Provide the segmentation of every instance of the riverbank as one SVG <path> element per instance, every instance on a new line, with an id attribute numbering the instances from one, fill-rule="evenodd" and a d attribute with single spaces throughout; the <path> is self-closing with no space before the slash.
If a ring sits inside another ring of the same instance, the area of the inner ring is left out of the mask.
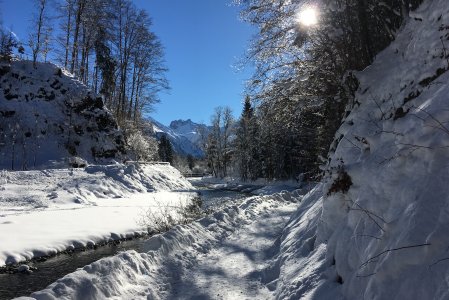
<path id="1" fill-rule="evenodd" d="M 144 246 L 150 235 L 131 239 L 127 239 L 105 243 L 98 243 L 93 249 L 89 248 L 80 248 L 69 251 L 63 251 L 52 257 L 39 257 L 25 263 L 31 268 L 32 273 L 27 273 L 28 270 L 23 270 L 23 274 L 17 272 L 21 264 L 3 266 L 4 271 L 3 275 L 0 267 L 0 300 L 29 295 L 33 292 L 43 289 L 58 279 L 100 259 L 113 256 L 122 251 L 134 250 L 138 252 L 145 252 Z M 237 205 L 243 202 L 249 195 L 236 192 L 199 188 L 201 194 L 202 206 L 206 212 L 216 211 L 227 205 Z"/>
<path id="2" fill-rule="evenodd" d="M 133 165 L 91 166 L 85 169 L 65 169 L 38 171 L 10 172 L 2 171 L 0 178 L 0 204 L 2 208 L 0 215 L 0 266 L 11 265 L 37 258 L 53 256 L 58 253 L 74 251 L 75 249 L 92 248 L 98 245 L 145 235 L 149 231 L 139 221 L 149 209 L 156 215 L 169 213 L 176 214 L 176 207 L 186 206 L 196 194 L 193 186 L 173 167 L 162 165 Z"/>

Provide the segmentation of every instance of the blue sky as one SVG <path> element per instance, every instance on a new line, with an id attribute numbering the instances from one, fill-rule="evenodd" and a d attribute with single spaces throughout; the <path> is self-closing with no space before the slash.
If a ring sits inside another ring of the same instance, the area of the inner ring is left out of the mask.
<path id="1" fill-rule="evenodd" d="M 230 5 L 231 0 L 133 0 L 137 7 L 147 10 L 153 21 L 153 30 L 160 38 L 165 48 L 166 61 L 169 71 L 167 75 L 172 89 L 169 93 L 160 94 L 161 103 L 156 106 L 156 112 L 151 115 L 163 124 L 169 124 L 172 120 L 189 118 L 196 122 L 208 123 L 215 107 L 228 105 L 232 108 L 236 117 L 240 115 L 243 99 L 244 81 L 249 78 L 251 71 L 247 68 L 239 73 L 233 66 L 244 53 L 252 33 L 252 28 L 238 19 L 238 7 Z M 27 31 L 32 12 L 32 0 L 0 0 L 3 22 L 5 26 L 9 27 L 23 40 L 27 40 Z"/>

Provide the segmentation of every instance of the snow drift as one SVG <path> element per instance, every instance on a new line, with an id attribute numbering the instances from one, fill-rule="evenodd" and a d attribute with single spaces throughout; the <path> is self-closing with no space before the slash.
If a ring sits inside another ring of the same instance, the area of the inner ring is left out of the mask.
<path id="1" fill-rule="evenodd" d="M 282 233 L 277 254 L 265 273 L 270 275 L 265 281 L 276 299 L 448 299 L 449 257 L 449 190 L 446 185 L 449 180 L 449 101 L 449 7 L 446 0 L 427 0 L 417 9 L 399 32 L 394 42 L 380 54 L 369 68 L 357 74 L 360 84 L 353 105 L 337 134 L 324 181 L 306 195 Z M 259 217 L 247 208 L 272 204 L 269 196 L 251 199 L 237 208 L 232 208 L 189 225 L 177 227 L 167 234 L 152 238 L 148 245 L 148 253 L 125 252 L 115 257 L 99 261 L 61 279 L 42 291 L 31 295 L 39 299 L 82 297 L 86 298 L 143 297 L 156 298 L 170 286 L 157 281 L 157 269 L 162 263 L 161 258 L 168 255 L 178 256 L 182 268 L 192 267 L 184 264 L 191 251 L 207 251 L 210 243 L 236 228 L 239 218 L 249 213 L 251 218 Z"/>

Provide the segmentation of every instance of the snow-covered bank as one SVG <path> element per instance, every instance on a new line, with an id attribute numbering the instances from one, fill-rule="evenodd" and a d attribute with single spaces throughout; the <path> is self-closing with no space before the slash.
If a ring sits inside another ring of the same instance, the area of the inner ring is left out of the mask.
<path id="1" fill-rule="evenodd" d="M 449 212 L 449 166 L 448 104 L 449 86 L 449 54 L 447 50 L 449 34 L 449 7 L 446 0 L 427 0 L 420 6 L 398 34 L 396 40 L 378 56 L 371 66 L 357 75 L 360 81 L 353 108 L 338 132 L 335 147 L 331 150 L 329 172 L 322 187 L 305 197 L 296 215 L 284 230 L 279 258 L 280 272 L 276 295 L 280 299 L 449 299 L 448 277 Z"/>
<path id="2" fill-rule="evenodd" d="M 161 212 L 170 207 L 185 206 L 194 195 L 194 189 L 189 182 L 185 180 L 177 170 L 167 165 L 131 165 L 91 166 L 85 169 L 57 169 L 38 171 L 15 172 L 1 171 L 0 176 L 0 206 L 2 207 L 0 215 L 0 265 L 9 264 L 41 256 L 53 255 L 58 252 L 79 247 L 92 246 L 100 242 L 139 235 L 147 229 L 137 223 L 147 209 Z"/>
<path id="3" fill-rule="evenodd" d="M 272 285 L 265 286 L 259 279 L 264 277 L 264 283 L 268 283 L 275 279 L 276 271 L 266 267 L 266 260 L 276 253 L 278 245 L 275 241 L 285 222 L 298 205 L 288 192 L 269 196 L 251 197 L 239 206 L 233 206 L 187 225 L 179 225 L 166 233 L 152 237 L 147 241 L 147 253 L 138 253 L 134 251 L 123 252 L 113 257 L 100 260 L 60 279 L 44 290 L 30 295 L 36 299 L 90 299 L 113 298 L 129 299 L 133 298 L 164 299 L 199 297 L 210 299 L 232 299 L 248 297 L 264 298 L 271 296 Z"/>

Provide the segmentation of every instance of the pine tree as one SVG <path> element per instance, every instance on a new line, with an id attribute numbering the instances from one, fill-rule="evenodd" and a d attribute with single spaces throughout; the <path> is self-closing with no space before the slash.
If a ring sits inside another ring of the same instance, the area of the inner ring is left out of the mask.
<path id="1" fill-rule="evenodd" d="M 158 153 L 160 160 L 164 162 L 169 162 L 171 165 L 173 162 L 173 149 L 171 143 L 167 137 L 165 133 L 160 137 Z"/>
<path id="2" fill-rule="evenodd" d="M 253 109 L 251 105 L 250 97 L 246 96 L 243 109 L 242 114 L 239 121 L 238 126 L 236 133 L 236 156 L 235 158 L 237 162 L 239 170 L 240 177 L 244 182 L 250 178 L 250 166 L 252 162 L 252 154 L 253 148 L 251 142 L 252 139 L 250 129 L 251 123 L 253 120 Z"/>

